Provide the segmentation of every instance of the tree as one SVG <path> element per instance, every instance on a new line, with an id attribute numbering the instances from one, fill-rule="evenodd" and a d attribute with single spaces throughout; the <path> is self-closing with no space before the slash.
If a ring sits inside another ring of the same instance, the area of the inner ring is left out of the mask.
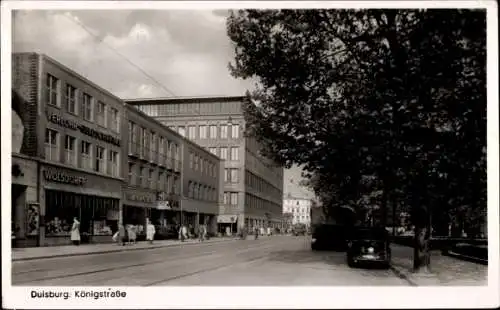
<path id="1" fill-rule="evenodd" d="M 235 61 L 230 65 L 233 75 L 240 78 L 256 78 L 257 90 L 250 94 L 244 108 L 248 134 L 256 137 L 264 147 L 263 154 L 286 166 L 303 165 L 310 174 L 317 176 L 315 188 L 331 211 L 345 204 L 360 208 L 364 196 L 379 193 L 374 197 L 380 204 L 385 220 L 389 201 L 403 200 L 410 205 L 416 229 L 414 268 L 429 266 L 428 243 L 430 232 L 430 214 L 441 208 L 445 198 L 457 197 L 474 209 L 484 208 L 485 204 L 485 111 L 485 11 L 474 10 L 241 10 L 232 13 L 227 22 L 228 34 L 235 47 Z"/>

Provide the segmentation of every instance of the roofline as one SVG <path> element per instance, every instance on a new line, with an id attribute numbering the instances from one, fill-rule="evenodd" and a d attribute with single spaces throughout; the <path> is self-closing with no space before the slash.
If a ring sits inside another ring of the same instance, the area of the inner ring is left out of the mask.
<path id="1" fill-rule="evenodd" d="M 208 102 L 217 102 L 224 101 L 222 102 L 238 101 L 242 101 L 247 97 L 243 95 L 241 96 L 201 96 L 191 97 L 187 96 L 185 97 L 167 97 L 145 98 L 139 98 L 121 99 L 129 104 L 133 105 L 144 104 L 158 104 L 158 103 L 162 104 L 185 103 Z"/>
<path id="2" fill-rule="evenodd" d="M 88 78 L 82 75 L 73 69 L 66 65 L 65 65 L 51 57 L 43 53 L 31 52 L 22 52 L 18 53 L 14 53 L 11 55 L 35 55 L 49 62 L 50 62 L 59 67 L 68 73 L 79 79 L 83 82 L 87 84 L 101 92 L 109 96 L 125 105 L 124 100 L 118 97 L 118 96 L 98 85 Z"/>

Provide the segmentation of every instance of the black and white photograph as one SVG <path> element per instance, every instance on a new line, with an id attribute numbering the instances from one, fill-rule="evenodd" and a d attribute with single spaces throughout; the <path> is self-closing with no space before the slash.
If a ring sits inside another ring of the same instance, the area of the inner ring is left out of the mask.
<path id="1" fill-rule="evenodd" d="M 498 114 L 498 63 L 497 4 L 493 1 L 389 1 L 259 2 L 89 1 L 2 1 L 2 240 L 3 308 L 62 307 L 200 307 L 347 308 L 410 307 L 499 307 Z"/>

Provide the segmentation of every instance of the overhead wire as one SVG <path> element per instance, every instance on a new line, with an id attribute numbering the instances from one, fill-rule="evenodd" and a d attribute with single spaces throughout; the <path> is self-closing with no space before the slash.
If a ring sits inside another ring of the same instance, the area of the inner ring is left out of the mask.
<path id="1" fill-rule="evenodd" d="M 129 63 L 132 66 L 138 70 L 143 74 L 151 81 L 153 82 L 163 90 L 173 97 L 179 97 L 175 93 L 148 73 L 142 68 L 127 57 L 114 48 L 108 44 L 103 41 L 105 40 L 95 34 L 86 26 L 82 23 L 76 18 L 72 18 L 67 14 L 63 14 L 66 18 L 74 23 L 79 26 L 90 35 L 98 40 L 102 44 Z"/>

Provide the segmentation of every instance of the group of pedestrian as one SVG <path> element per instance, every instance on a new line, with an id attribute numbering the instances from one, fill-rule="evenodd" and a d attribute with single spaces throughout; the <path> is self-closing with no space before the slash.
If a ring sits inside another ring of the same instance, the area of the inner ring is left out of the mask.
<path id="1" fill-rule="evenodd" d="M 189 227 L 185 225 L 180 225 L 178 229 L 178 239 L 182 242 L 183 242 L 188 239 L 191 239 L 195 235 L 191 226 Z M 202 224 L 200 225 L 199 225 L 197 234 L 198 236 L 198 240 L 201 242 L 207 239 L 207 229 L 206 225 Z"/>
<path id="2" fill-rule="evenodd" d="M 123 246 L 129 244 L 127 245 L 132 245 L 137 243 L 137 225 L 127 224 L 125 225 L 119 225 L 118 230 L 113 236 L 113 241 Z M 154 225 L 147 219 L 146 230 L 146 239 L 149 243 L 153 243 L 155 233 L 156 233 Z"/>

